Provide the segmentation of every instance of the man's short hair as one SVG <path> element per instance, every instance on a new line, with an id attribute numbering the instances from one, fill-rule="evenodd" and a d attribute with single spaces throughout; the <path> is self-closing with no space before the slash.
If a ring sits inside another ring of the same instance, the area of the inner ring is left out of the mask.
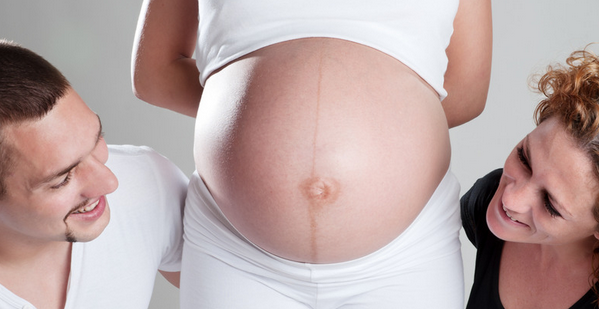
<path id="1" fill-rule="evenodd" d="M 42 57 L 33 52 L 10 41 L 0 39 L 0 200 L 6 195 L 6 188 L 4 180 L 11 167 L 12 151 L 3 134 L 3 129 L 8 125 L 34 120 L 38 120 L 44 117 L 55 105 L 57 101 L 65 95 L 70 85 L 62 73 Z"/>

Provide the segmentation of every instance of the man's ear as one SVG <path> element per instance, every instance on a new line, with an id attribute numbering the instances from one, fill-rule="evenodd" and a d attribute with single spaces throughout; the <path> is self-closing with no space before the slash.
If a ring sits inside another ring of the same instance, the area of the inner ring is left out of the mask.
<path id="1" fill-rule="evenodd" d="M 599 231 L 595 231 L 594 233 L 594 237 L 598 240 L 599 240 Z"/>

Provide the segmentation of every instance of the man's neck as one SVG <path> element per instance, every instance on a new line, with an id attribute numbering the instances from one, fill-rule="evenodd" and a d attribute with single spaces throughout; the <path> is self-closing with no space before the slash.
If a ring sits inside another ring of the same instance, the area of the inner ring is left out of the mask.
<path id="1" fill-rule="evenodd" d="M 70 271 L 72 244 L 67 242 L 51 242 L 43 245 L 29 246 L 22 244 L 11 248 L 0 242 L 0 284 L 18 296 L 28 301 L 39 309 L 64 308 Z"/>

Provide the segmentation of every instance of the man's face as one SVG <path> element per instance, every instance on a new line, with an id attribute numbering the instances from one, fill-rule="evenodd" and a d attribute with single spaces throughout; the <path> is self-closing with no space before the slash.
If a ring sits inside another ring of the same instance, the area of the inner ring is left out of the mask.
<path id="1" fill-rule="evenodd" d="M 107 146 L 102 136 L 101 125 L 98 115 L 92 112 L 74 90 L 69 89 L 67 93 L 46 116 L 41 119 L 8 126 L 1 131 L 12 150 L 11 155 L 13 164 L 4 180 L 7 191 L 5 197 L 0 200 L 0 232 L 1 238 L 30 243 L 42 243 L 50 241 L 89 241 L 99 236 L 109 222 L 110 212 L 105 195 L 115 191 L 118 185 L 116 177 L 105 165 L 108 158 Z"/>

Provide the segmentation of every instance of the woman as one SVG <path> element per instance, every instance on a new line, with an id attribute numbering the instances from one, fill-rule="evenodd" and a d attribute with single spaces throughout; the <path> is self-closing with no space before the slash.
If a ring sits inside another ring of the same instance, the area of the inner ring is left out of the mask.
<path id="1" fill-rule="evenodd" d="M 478 181 L 461 199 L 463 225 L 470 240 L 477 248 L 475 277 L 467 308 L 548 308 L 596 308 L 599 243 L 599 108 L 599 58 L 588 51 L 576 51 L 567 60 L 567 66 L 553 66 L 539 79 L 538 88 L 546 97 L 537 107 L 535 114 L 536 128 L 518 144 L 507 159 L 503 169 L 496 170 Z"/>
<path id="2" fill-rule="evenodd" d="M 196 117 L 194 152 L 197 173 L 191 182 L 186 209 L 186 235 L 180 299 L 184 309 L 202 306 L 218 308 L 244 307 L 303 308 L 307 306 L 341 306 L 431 308 L 442 302 L 448 308 L 462 308 L 461 256 L 457 234 L 459 229 L 458 198 L 459 186 L 449 170 L 450 150 L 448 128 L 475 118 L 483 109 L 489 82 L 491 43 L 490 4 L 488 0 L 416 1 L 237 1 L 147 0 L 141 12 L 133 57 L 133 79 L 136 95 L 145 101 Z M 191 58 L 197 42 L 196 60 Z"/>

